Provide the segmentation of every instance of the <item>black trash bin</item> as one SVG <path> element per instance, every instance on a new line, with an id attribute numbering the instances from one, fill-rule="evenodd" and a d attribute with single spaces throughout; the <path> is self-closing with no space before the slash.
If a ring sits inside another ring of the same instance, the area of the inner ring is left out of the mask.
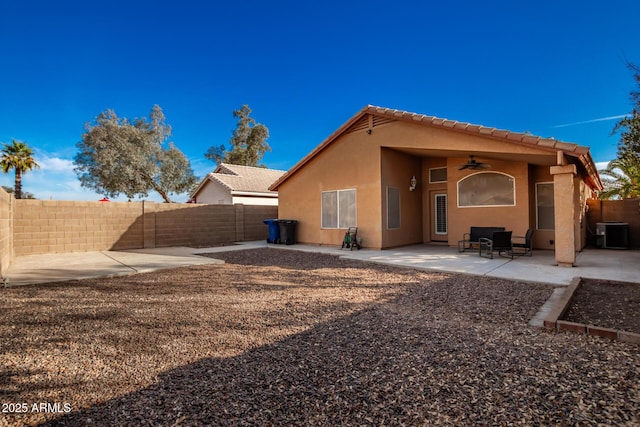
<path id="1" fill-rule="evenodd" d="M 295 243 L 295 239 L 297 220 L 283 219 L 278 220 L 279 229 L 280 233 L 280 243 L 283 244 L 290 245 Z"/>
<path id="2" fill-rule="evenodd" d="M 280 237 L 279 225 L 277 219 L 267 219 L 262 221 L 268 225 L 268 234 L 267 243 L 279 243 Z"/>

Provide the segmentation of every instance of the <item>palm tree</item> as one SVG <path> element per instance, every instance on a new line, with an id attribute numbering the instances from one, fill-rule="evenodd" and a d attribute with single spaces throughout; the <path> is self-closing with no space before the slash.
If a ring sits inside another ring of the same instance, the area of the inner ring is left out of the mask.
<path id="1" fill-rule="evenodd" d="M 33 157 L 33 150 L 25 143 L 14 139 L 11 144 L 4 144 L 4 148 L 1 152 L 2 156 L 0 160 L 0 165 L 4 173 L 7 173 L 13 169 L 15 169 L 15 187 L 14 185 L 16 199 L 22 199 L 22 173 L 39 167 L 39 166 Z"/>
<path id="2" fill-rule="evenodd" d="M 636 198 L 640 197 L 640 155 L 633 153 L 629 153 L 621 157 L 610 162 L 605 170 L 599 170 L 600 174 L 604 176 L 602 180 L 605 189 L 599 193 L 599 199 L 615 199 Z"/>

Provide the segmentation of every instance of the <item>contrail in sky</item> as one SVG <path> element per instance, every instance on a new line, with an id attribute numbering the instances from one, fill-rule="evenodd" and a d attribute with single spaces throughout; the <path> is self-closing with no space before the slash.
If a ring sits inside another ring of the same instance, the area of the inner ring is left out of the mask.
<path id="1" fill-rule="evenodd" d="M 570 123 L 558 125 L 553 126 L 553 128 L 560 128 L 572 126 L 592 123 L 597 122 L 615 120 L 623 118 L 629 116 L 626 114 L 622 115 L 619 115 L 600 118 L 584 121 Z"/>

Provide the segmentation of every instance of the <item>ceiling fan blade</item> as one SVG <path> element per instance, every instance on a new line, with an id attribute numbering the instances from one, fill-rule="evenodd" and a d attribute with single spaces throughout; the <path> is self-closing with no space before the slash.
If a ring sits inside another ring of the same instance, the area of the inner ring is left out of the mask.
<path id="1" fill-rule="evenodd" d="M 473 155 L 470 155 L 468 160 L 466 164 L 461 165 L 458 169 L 459 170 L 469 169 L 474 170 L 481 168 L 484 169 L 489 168 L 492 166 L 491 165 L 484 163 L 476 161 Z"/>

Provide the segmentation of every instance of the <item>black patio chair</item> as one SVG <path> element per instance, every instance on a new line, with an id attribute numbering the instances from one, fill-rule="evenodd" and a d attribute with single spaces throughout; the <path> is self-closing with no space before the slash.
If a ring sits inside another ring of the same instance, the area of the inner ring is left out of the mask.
<path id="1" fill-rule="evenodd" d="M 528 229 L 525 236 L 513 236 L 513 240 L 517 239 L 519 240 L 512 243 L 513 247 L 514 255 L 519 256 L 523 256 L 525 255 L 531 257 L 533 248 L 532 247 L 532 239 L 535 229 Z"/>
<path id="2" fill-rule="evenodd" d="M 493 252 L 498 250 L 498 255 L 513 258 L 512 231 L 494 231 L 491 239 L 487 238 L 480 238 L 480 246 L 479 255 L 493 259 Z"/>

